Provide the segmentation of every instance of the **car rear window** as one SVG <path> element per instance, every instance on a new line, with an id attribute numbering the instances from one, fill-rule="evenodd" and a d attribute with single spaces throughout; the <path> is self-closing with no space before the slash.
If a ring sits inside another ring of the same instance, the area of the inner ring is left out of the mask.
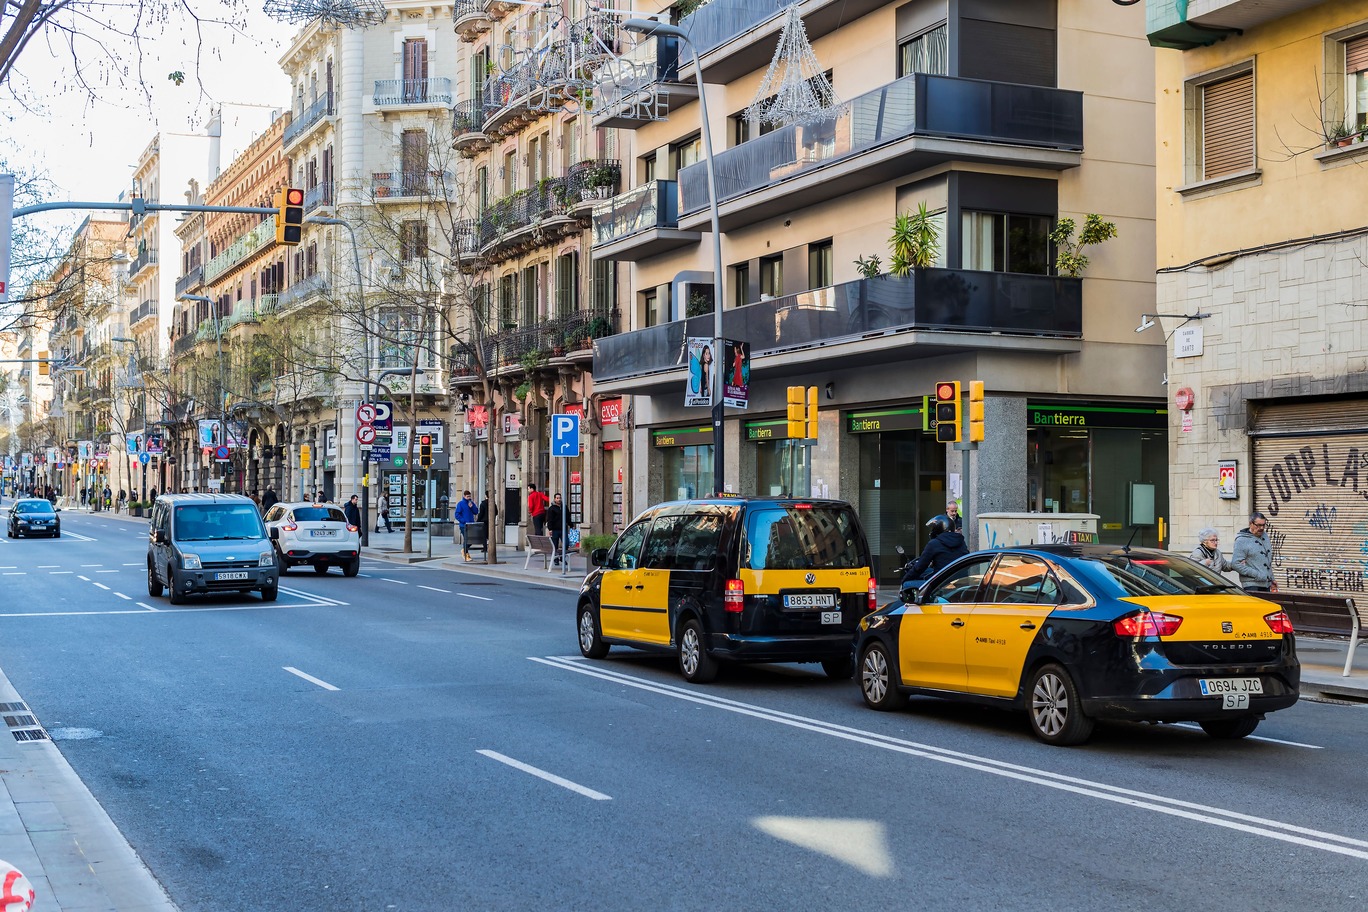
<path id="1" fill-rule="evenodd" d="M 1119 552 L 1089 559 L 1119 586 L 1125 596 L 1135 597 L 1169 595 L 1205 594 L 1243 591 L 1228 579 L 1182 556 L 1147 553 L 1142 556 Z"/>
<path id="2" fill-rule="evenodd" d="M 203 505 L 180 505 L 175 508 L 176 537 L 179 542 L 265 538 L 264 532 L 257 509 L 251 504 L 207 504 Z"/>
<path id="3" fill-rule="evenodd" d="M 346 518 L 340 509 L 327 507 L 303 507 L 294 509 L 293 514 L 295 520 L 312 522 L 321 521 L 328 521 L 346 523 Z"/>
<path id="4" fill-rule="evenodd" d="M 747 516 L 745 550 L 742 556 L 742 565 L 751 569 L 796 569 L 855 568 L 869 566 L 862 535 L 853 512 L 848 508 L 828 506 L 777 505 L 750 510 Z"/>

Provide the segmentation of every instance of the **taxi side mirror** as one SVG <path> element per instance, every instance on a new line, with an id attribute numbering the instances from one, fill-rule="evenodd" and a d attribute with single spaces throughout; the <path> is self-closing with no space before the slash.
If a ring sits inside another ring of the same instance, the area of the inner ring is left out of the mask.
<path id="1" fill-rule="evenodd" d="M 608 554 L 608 549 L 604 548 L 599 548 L 593 550 L 590 554 L 590 561 L 593 566 L 598 567 L 606 566 Z"/>
<path id="2" fill-rule="evenodd" d="M 271 541 L 279 541 L 279 530 L 277 527 L 273 527 L 268 530 L 268 535 Z"/>
<path id="3" fill-rule="evenodd" d="M 918 604 L 919 588 L 920 581 L 913 581 L 903 585 L 900 591 L 900 600 L 905 605 L 913 605 Z"/>

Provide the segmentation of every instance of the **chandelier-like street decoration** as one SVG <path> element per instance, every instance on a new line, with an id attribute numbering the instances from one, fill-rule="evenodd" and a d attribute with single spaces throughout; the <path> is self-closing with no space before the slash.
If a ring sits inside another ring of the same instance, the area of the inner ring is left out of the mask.
<path id="1" fill-rule="evenodd" d="M 382 0 L 266 0 L 263 10 L 268 16 L 292 24 L 299 24 L 318 20 L 322 23 L 344 28 L 363 28 L 385 20 L 387 13 Z"/>
<path id="2" fill-rule="evenodd" d="M 561 112 L 577 113 L 590 97 L 599 78 L 597 72 L 604 63 L 615 56 L 618 32 L 617 21 L 611 14 L 591 8 L 583 19 L 571 21 L 557 3 L 531 3 L 521 0 L 520 5 L 535 6 L 517 27 L 508 30 L 492 59 L 497 71 L 486 81 L 484 97 L 500 106 L 519 100 L 519 106 L 538 113 Z"/>
<path id="3" fill-rule="evenodd" d="M 784 24 L 775 54 L 753 101 L 744 114 L 752 124 L 768 123 L 777 127 L 792 124 L 811 124 L 831 117 L 831 109 L 838 104 L 834 91 L 812 48 L 796 3 L 786 7 Z"/>

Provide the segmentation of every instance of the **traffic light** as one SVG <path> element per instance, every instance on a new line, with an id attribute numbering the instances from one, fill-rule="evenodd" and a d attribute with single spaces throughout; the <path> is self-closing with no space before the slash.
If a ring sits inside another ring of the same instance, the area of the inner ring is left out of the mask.
<path id="1" fill-rule="evenodd" d="M 959 381 L 940 381 L 935 384 L 936 407 L 936 441 L 943 443 L 957 443 L 961 441 L 960 422 L 961 418 L 960 385 Z"/>
<path id="2" fill-rule="evenodd" d="M 40 351 L 39 355 L 38 372 L 40 376 L 46 376 L 50 375 L 50 364 L 48 358 L 48 352 Z"/>
<path id="3" fill-rule="evenodd" d="M 307 469 L 311 467 L 311 447 L 307 443 L 300 446 L 300 460 L 299 467 L 302 469 Z"/>
<path id="4" fill-rule="evenodd" d="M 969 381 L 969 428 L 968 439 L 972 442 L 979 442 L 984 440 L 984 383 L 980 381 Z"/>
<path id="5" fill-rule="evenodd" d="M 433 466 L 433 452 L 432 435 L 428 434 L 423 434 L 419 436 L 419 459 L 418 464 L 420 467 L 427 468 Z"/>
<path id="6" fill-rule="evenodd" d="M 278 211 L 276 218 L 276 243 L 282 245 L 294 246 L 301 244 L 303 217 L 304 191 L 296 188 L 285 188 L 278 192 L 275 200 Z"/>
<path id="7" fill-rule="evenodd" d="M 805 437 L 806 411 L 806 389 L 801 386 L 788 386 L 787 391 L 787 436 L 791 439 L 801 439 Z"/>
<path id="8" fill-rule="evenodd" d="M 806 438 L 815 441 L 818 437 L 818 389 L 815 385 L 807 388 Z"/>

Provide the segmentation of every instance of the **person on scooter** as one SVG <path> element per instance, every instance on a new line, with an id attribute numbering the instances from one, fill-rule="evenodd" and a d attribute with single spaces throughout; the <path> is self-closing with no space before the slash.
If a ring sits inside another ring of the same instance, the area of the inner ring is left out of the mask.
<path id="1" fill-rule="evenodd" d="M 904 583 L 929 577 L 955 560 L 969 553 L 963 534 L 953 529 L 950 519 L 945 514 L 938 514 L 926 523 L 929 539 L 920 556 L 905 567 L 903 575 Z"/>

